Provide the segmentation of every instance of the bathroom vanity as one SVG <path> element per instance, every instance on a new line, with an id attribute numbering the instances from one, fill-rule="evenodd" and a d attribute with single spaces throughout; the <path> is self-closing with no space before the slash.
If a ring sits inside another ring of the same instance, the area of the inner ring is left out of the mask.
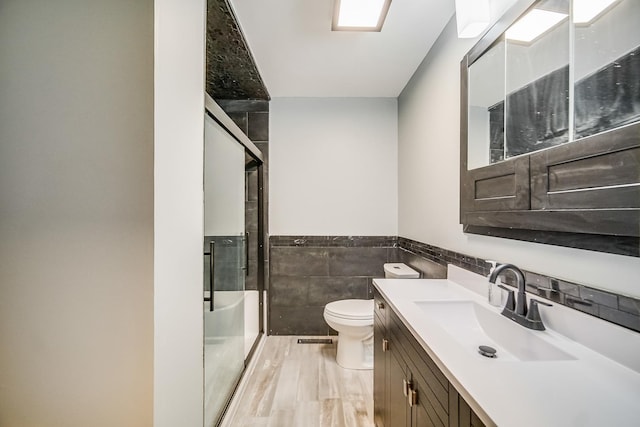
<path id="1" fill-rule="evenodd" d="M 424 350 L 377 289 L 374 293 L 375 308 L 374 325 L 374 412 L 375 422 L 378 427 L 389 426 L 443 426 L 476 427 L 485 425 L 452 385 L 444 374 Z"/>
<path id="2" fill-rule="evenodd" d="M 558 305 L 541 308 L 541 314 L 547 327 L 545 331 L 530 330 L 501 315 L 501 309 L 486 303 L 486 278 L 449 265 L 449 280 L 433 279 L 400 280 L 375 279 L 374 354 L 374 411 L 376 426 L 543 426 L 635 426 L 640 415 L 640 361 L 636 360 L 640 350 L 640 334 Z M 477 351 L 482 343 L 497 349 L 497 358 L 487 358 Z"/>

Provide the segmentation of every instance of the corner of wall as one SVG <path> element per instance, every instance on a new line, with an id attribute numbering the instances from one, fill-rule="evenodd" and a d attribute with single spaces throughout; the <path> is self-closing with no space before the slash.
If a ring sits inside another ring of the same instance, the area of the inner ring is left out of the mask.
<path id="1" fill-rule="evenodd" d="M 176 0 L 155 0 L 155 167 L 154 274 L 154 319 L 155 327 L 154 358 L 154 423 L 156 427 L 182 425 L 203 425 L 203 324 L 202 320 L 203 168 L 205 33 L 206 2 L 202 0 L 187 2 Z"/>

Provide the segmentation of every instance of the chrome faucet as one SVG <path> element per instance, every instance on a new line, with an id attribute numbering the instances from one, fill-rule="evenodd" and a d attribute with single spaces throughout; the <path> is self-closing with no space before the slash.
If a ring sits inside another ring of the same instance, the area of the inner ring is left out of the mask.
<path id="1" fill-rule="evenodd" d="M 530 300 L 530 307 L 527 307 L 526 292 L 526 284 L 523 272 L 517 267 L 511 264 L 501 264 L 493 270 L 488 280 L 494 284 L 499 274 L 506 270 L 509 270 L 516 274 L 517 292 L 517 297 L 514 303 L 514 291 L 502 285 L 498 285 L 508 292 L 508 298 L 504 308 L 502 314 L 519 324 L 530 329 L 539 330 L 546 330 L 540 317 L 538 307 L 539 304 L 550 306 L 552 305 L 536 300 Z"/>

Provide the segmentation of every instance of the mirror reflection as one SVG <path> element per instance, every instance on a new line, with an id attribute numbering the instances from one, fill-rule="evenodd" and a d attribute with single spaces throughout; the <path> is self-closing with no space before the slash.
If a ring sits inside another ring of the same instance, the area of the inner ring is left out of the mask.
<path id="1" fill-rule="evenodd" d="M 506 94 L 504 122 L 505 158 L 512 157 L 569 142 L 569 41 L 569 0 L 547 0 L 539 3 L 535 7 L 513 24 L 506 33 L 506 75 L 505 86 Z"/>
<path id="2" fill-rule="evenodd" d="M 504 106 L 505 94 L 504 90 L 505 72 L 505 41 L 499 41 L 469 68 L 468 121 L 469 125 L 468 136 L 468 168 L 472 169 L 494 163 L 504 159 Z"/>
<path id="3" fill-rule="evenodd" d="M 633 0 L 541 0 L 516 21 L 493 46 L 480 56 L 468 69 L 468 169 L 474 169 L 517 156 L 562 144 L 638 121 L 640 117 L 640 32 L 637 25 L 640 20 L 640 1 Z"/>
<path id="4" fill-rule="evenodd" d="M 574 53 L 575 99 L 574 126 L 576 139 L 598 133 L 637 121 L 640 116 L 640 24 L 640 2 L 636 0 L 584 0 L 574 2 Z"/>

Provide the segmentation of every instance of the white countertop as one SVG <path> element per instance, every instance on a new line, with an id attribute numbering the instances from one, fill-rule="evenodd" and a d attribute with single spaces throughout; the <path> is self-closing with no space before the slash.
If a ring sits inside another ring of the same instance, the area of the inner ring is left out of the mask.
<path id="1" fill-rule="evenodd" d="M 574 357 L 573 360 L 534 361 L 510 361 L 486 358 L 470 351 L 462 351 L 459 343 L 439 325 L 430 320 L 415 302 L 420 301 L 472 301 L 499 313 L 501 308 L 489 306 L 486 299 L 486 278 L 449 266 L 449 280 L 433 279 L 374 279 L 375 286 L 422 346 L 468 403 L 486 424 L 511 427 L 593 426 L 606 427 L 640 426 L 640 334 L 556 304 L 552 307 L 541 307 L 541 315 L 547 326 L 547 331 L 531 331 L 541 338 Z"/>

